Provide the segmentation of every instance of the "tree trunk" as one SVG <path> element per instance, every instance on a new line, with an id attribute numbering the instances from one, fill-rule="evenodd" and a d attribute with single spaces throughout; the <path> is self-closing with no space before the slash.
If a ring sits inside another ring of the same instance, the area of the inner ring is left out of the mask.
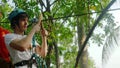
<path id="1" fill-rule="evenodd" d="M 60 68 L 59 57 L 59 55 L 57 43 L 55 40 L 53 43 L 55 51 L 56 63 L 56 68 Z"/>
<path id="2" fill-rule="evenodd" d="M 88 68 L 88 54 L 87 49 L 85 49 L 82 54 L 80 58 L 80 62 L 79 60 L 80 64 L 80 68 Z"/>
<path id="3" fill-rule="evenodd" d="M 47 68 L 50 68 L 51 58 L 50 60 L 50 55 L 52 52 L 53 46 L 51 45 L 49 45 L 48 50 L 47 56 L 48 56 L 46 59 Z"/>
<path id="4" fill-rule="evenodd" d="M 77 18 L 77 27 L 78 41 L 78 46 L 80 50 L 86 38 L 85 29 L 83 28 L 85 28 L 83 23 L 81 23 L 79 18 Z M 78 59 L 80 66 L 80 68 L 88 68 L 88 55 L 87 48 L 86 46 L 82 54 L 79 58 L 81 59 L 79 61 Z"/>

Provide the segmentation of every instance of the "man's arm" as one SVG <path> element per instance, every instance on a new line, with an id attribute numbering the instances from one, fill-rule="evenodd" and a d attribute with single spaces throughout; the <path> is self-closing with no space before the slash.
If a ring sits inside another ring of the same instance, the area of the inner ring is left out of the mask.
<path id="1" fill-rule="evenodd" d="M 48 34 L 46 30 L 45 29 L 41 32 L 42 36 L 42 45 L 41 46 L 37 46 L 36 49 L 36 53 L 40 55 L 41 57 L 45 57 L 47 54 L 48 47 L 47 44 L 47 36 Z"/>
<path id="2" fill-rule="evenodd" d="M 32 39 L 33 35 L 35 34 L 35 30 L 33 28 L 28 35 L 24 38 L 20 39 L 15 39 L 11 41 L 10 45 L 11 47 L 20 51 L 25 51 L 27 49 L 31 48 L 31 44 L 30 46 Z"/>

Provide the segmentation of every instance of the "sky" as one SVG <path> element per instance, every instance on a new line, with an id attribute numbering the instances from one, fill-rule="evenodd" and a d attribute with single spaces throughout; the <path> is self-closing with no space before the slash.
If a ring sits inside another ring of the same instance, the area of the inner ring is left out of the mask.
<path id="1" fill-rule="evenodd" d="M 120 68 L 120 63 L 119 58 L 120 60 L 120 53 L 119 55 L 120 51 L 120 47 L 116 48 L 116 49 L 111 56 L 108 62 L 105 67 L 106 68 Z"/>
<path id="2" fill-rule="evenodd" d="M 93 46 L 89 46 L 88 50 L 89 54 L 89 58 L 90 56 L 93 61 L 94 61 L 96 68 L 102 68 L 102 47 L 103 49 L 102 45 L 100 48 L 98 45 L 91 45 Z"/>
<path id="3" fill-rule="evenodd" d="M 120 46 L 119 46 L 115 48 L 112 53 L 110 59 L 109 59 L 107 64 L 106 64 L 105 68 L 120 68 L 120 59 L 119 61 L 120 57 L 120 53 L 119 55 L 120 51 Z M 117 25 L 118 26 L 119 25 L 120 27 L 120 10 L 117 10 L 112 12 L 115 17 L 116 22 L 118 22 Z M 120 28 L 119 30 L 118 33 L 119 31 L 118 39 L 117 42 L 118 40 L 118 45 L 120 45 Z"/>
<path id="4" fill-rule="evenodd" d="M 96 66 L 96 68 L 102 68 L 102 50 L 103 46 L 100 46 L 100 47 L 97 45 L 93 44 L 91 47 L 90 45 L 88 49 L 89 55 L 94 61 Z M 120 51 L 120 46 L 116 47 L 112 52 L 109 59 L 104 67 L 105 68 L 120 68 L 120 59 L 119 61 L 120 57 L 120 53 L 119 55 Z M 119 22 L 117 24 L 117 26 L 120 25 L 120 10 L 117 10 L 109 12 L 112 13 L 115 18 L 115 22 Z M 118 1 L 116 2 L 112 5 L 111 9 L 120 8 L 120 4 Z M 120 37 L 120 29 L 119 31 L 119 39 Z M 120 42 L 120 40 L 117 41 Z M 118 44 L 120 45 L 120 43 Z"/>

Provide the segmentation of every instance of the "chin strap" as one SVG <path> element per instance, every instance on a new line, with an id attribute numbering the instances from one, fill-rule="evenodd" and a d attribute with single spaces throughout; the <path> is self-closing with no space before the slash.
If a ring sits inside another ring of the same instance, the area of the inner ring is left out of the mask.
<path id="1" fill-rule="evenodd" d="M 34 51 L 36 46 L 35 43 L 35 36 L 33 36 L 32 41 L 32 54 L 33 52 L 31 59 L 32 60 L 33 58 L 36 62 L 37 66 L 37 68 L 47 68 L 47 66 L 45 60 L 33 51 L 33 49 Z M 31 68 L 32 68 L 32 63 L 30 67 Z"/>

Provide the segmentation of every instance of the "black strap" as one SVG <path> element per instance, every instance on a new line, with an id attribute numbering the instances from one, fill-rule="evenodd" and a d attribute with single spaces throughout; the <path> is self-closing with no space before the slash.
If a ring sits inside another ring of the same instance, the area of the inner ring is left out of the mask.
<path id="1" fill-rule="evenodd" d="M 23 60 L 23 61 L 13 64 L 18 67 L 19 66 L 29 65 L 37 62 L 34 61 L 36 60 Z"/>

